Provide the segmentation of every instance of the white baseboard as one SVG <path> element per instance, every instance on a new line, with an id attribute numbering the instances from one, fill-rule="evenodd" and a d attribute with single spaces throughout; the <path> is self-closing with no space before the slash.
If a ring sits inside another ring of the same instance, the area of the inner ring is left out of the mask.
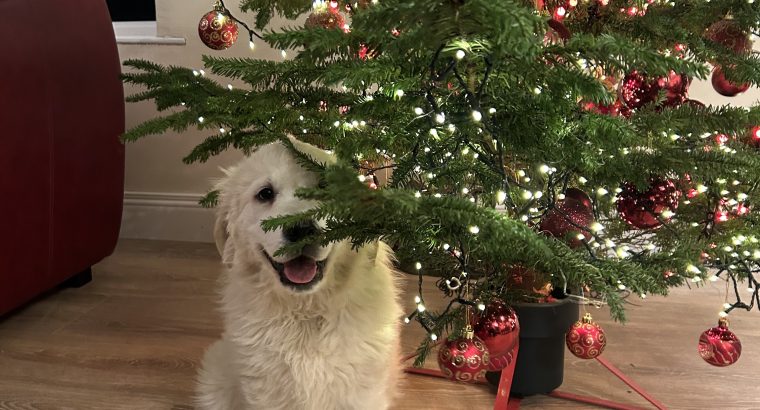
<path id="1" fill-rule="evenodd" d="M 215 218 L 214 210 L 201 207 L 197 201 L 203 196 L 199 194 L 156 192 L 142 192 L 126 191 L 124 195 L 124 207 L 120 234 L 120 238 L 186 241 L 193 242 L 214 242 L 212 233 Z"/>

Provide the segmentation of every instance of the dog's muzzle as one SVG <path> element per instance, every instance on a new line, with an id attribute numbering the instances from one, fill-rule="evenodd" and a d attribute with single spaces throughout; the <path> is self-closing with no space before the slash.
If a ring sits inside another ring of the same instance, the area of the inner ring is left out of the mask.
<path id="1" fill-rule="evenodd" d="M 304 255 L 300 255 L 284 263 L 276 262 L 262 247 L 261 251 L 274 269 L 278 273 L 280 281 L 283 285 L 296 291 L 306 291 L 311 289 L 323 279 L 323 272 L 326 260 L 317 261 L 309 256 Z"/>

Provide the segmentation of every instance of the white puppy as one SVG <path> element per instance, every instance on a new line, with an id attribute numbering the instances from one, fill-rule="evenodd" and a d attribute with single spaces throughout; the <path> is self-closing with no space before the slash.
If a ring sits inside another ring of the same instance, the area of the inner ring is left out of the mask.
<path id="1" fill-rule="evenodd" d="M 299 165 L 284 144 L 275 143 L 262 147 L 229 172 L 227 178 L 219 184 L 220 202 L 215 237 L 228 269 L 223 281 L 221 308 L 225 329 L 222 339 L 211 346 L 203 359 L 197 386 L 197 404 L 202 409 L 291 409 L 387 409 L 392 401 L 400 374 L 398 320 L 401 314 L 392 264 L 392 252 L 386 244 L 377 242 L 353 251 L 346 241 L 323 247 L 306 247 L 300 256 L 276 257 L 275 252 L 284 244 L 314 232 L 317 223 L 306 224 L 292 229 L 264 232 L 260 223 L 267 218 L 299 212 L 317 205 L 296 196 L 297 188 L 317 185 L 317 177 Z M 335 161 L 326 152 L 292 139 L 298 150 L 323 163 Z"/>

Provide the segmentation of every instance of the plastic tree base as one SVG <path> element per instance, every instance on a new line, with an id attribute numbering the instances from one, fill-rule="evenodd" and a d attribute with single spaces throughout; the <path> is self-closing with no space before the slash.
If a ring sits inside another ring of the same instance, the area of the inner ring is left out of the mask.
<path id="1" fill-rule="evenodd" d="M 507 367 L 502 370 L 501 378 L 497 390 L 497 395 L 494 404 L 494 410 L 519 410 L 521 398 L 516 397 L 510 397 L 511 384 L 515 369 L 518 350 L 519 346 L 516 346 L 513 360 Z M 643 408 L 616 402 L 594 397 L 579 395 L 556 390 L 547 394 L 547 396 L 559 399 L 578 402 L 616 410 L 642 410 Z M 648 393 L 619 369 L 603 358 L 597 356 L 595 360 L 659 410 L 666 410 L 665 406 Z M 407 367 L 403 370 L 407 373 L 442 378 L 446 378 L 440 370 Z M 404 358 L 403 362 L 416 357 L 415 353 Z M 488 384 L 482 381 L 478 384 Z"/>

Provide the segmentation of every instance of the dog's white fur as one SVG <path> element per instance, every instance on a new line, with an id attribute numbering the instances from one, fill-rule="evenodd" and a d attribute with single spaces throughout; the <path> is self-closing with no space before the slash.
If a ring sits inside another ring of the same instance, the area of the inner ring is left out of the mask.
<path id="1" fill-rule="evenodd" d="M 285 146 L 279 142 L 262 147 L 234 168 L 218 186 L 220 193 L 219 218 L 214 232 L 228 272 L 223 276 L 221 309 L 225 328 L 222 338 L 210 347 L 204 357 L 198 379 L 197 402 L 199 408 L 208 410 L 257 409 L 387 409 L 394 395 L 400 375 L 398 319 L 401 315 L 392 262 L 392 252 L 386 244 L 377 242 L 353 251 L 349 242 L 334 243 L 326 247 L 308 249 L 303 252 L 317 260 L 327 258 L 323 278 L 312 290 L 296 292 L 282 284 L 277 273 L 261 251 L 273 256 L 284 240 L 280 229 L 265 233 L 259 225 L 263 219 L 305 210 L 316 205 L 295 196 L 296 188 L 316 185 L 316 177 L 299 165 Z M 291 139 L 298 149 L 320 162 L 327 163 L 335 160 L 327 153 L 310 145 Z M 277 195 L 273 204 L 262 204 L 253 199 L 256 192 L 270 182 Z M 279 263 L 288 258 L 272 257 Z"/>

